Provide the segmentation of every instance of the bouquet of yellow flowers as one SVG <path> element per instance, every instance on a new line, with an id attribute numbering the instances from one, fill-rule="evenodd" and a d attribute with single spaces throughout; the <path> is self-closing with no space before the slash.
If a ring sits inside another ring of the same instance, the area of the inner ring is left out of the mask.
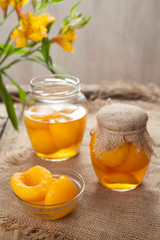
<path id="1" fill-rule="evenodd" d="M 8 38 L 6 39 L 5 43 L 0 43 L 0 94 L 3 101 L 6 107 L 7 112 L 10 119 L 15 129 L 18 129 L 17 119 L 12 99 L 7 90 L 5 84 L 3 80 L 3 76 L 9 79 L 11 83 L 17 87 L 19 92 L 19 96 L 22 104 L 26 96 L 26 93 L 12 77 L 7 73 L 7 69 L 8 69 L 13 65 L 21 61 L 26 60 L 36 62 L 46 67 L 52 74 L 57 73 L 60 68 L 62 73 L 63 69 L 53 63 L 50 54 L 50 50 L 51 44 L 58 44 L 62 47 L 64 51 L 73 52 L 72 42 L 73 43 L 77 35 L 76 30 L 83 27 L 90 21 L 90 17 L 84 16 L 80 13 L 75 12 L 76 8 L 81 3 L 79 2 L 71 8 L 69 15 L 65 17 L 62 23 L 62 27 L 56 35 L 49 38 L 49 33 L 52 26 L 55 22 L 55 18 L 49 14 L 41 14 L 43 10 L 49 6 L 49 5 L 64 1 L 65 0 L 31 0 L 33 1 L 25 0 L 0 0 L 0 16 L 3 15 L 0 19 L 0 26 L 4 23 L 11 14 L 16 14 L 18 18 L 18 23 L 9 34 Z M 33 9 L 33 13 L 29 12 L 25 13 L 22 13 L 22 8 L 26 3 L 30 3 Z M 13 61 L 13 54 L 18 55 Z M 8 63 L 9 59 L 11 61 Z"/>

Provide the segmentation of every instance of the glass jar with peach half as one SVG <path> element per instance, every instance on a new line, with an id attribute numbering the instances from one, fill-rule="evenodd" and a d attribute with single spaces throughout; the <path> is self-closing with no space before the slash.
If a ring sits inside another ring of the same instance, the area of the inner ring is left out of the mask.
<path id="1" fill-rule="evenodd" d="M 64 75 L 60 75 L 55 75 L 47 76 L 43 77 L 39 77 L 31 80 L 31 89 L 30 93 L 26 99 L 24 107 L 24 119 L 25 123 L 31 143 L 36 154 L 41 158 L 53 161 L 60 161 L 65 160 L 74 156 L 78 153 L 85 129 L 86 122 L 87 118 L 87 101 L 80 88 L 80 82 L 78 78 Z"/>
<path id="2" fill-rule="evenodd" d="M 120 104 L 111 104 L 107 105 L 100 110 L 97 115 L 97 126 L 92 130 L 91 134 L 90 151 L 92 163 L 94 169 L 97 176 L 99 180 L 105 187 L 118 191 L 125 191 L 136 188 L 141 182 L 147 171 L 151 157 L 153 153 L 152 146 L 153 142 L 148 133 L 146 128 L 146 124 L 148 117 L 145 111 L 139 107 L 125 104 Z"/>

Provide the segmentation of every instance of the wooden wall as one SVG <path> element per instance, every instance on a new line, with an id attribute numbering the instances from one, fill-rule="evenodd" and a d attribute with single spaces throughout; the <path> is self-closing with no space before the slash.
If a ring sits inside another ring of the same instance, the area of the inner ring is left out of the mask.
<path id="1" fill-rule="evenodd" d="M 80 78 L 82 83 L 97 83 L 105 81 L 120 80 L 136 82 L 146 84 L 152 82 L 160 85 L 160 0 L 83 0 L 77 10 L 82 11 L 86 15 L 91 15 L 92 17 L 91 21 L 85 28 L 78 31 L 78 36 L 74 45 L 75 49 L 75 53 L 66 53 L 57 45 L 53 46 L 51 54 L 54 62 L 76 75 Z M 28 62 L 23 62 L 13 67 L 9 72 L 19 83 L 28 83 L 31 78 L 41 74 L 45 74 L 50 73 L 46 69 L 36 64 Z M 57 32 L 64 16 L 68 13 L 72 5 L 76 3 L 79 0 L 66 0 L 59 4 L 52 6 L 48 11 L 57 18 L 56 22 L 53 29 L 52 34 L 53 36 Z M 0 42 L 4 40 L 10 27 L 10 26 L 7 22 L 0 31 Z M 10 17 L 11 21 L 14 22 L 16 18 Z"/>

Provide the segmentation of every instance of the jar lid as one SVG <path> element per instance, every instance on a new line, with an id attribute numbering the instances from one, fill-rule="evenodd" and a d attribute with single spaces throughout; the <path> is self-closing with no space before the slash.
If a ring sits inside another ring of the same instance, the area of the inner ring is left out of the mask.
<path id="1" fill-rule="evenodd" d="M 97 125 L 92 129 L 91 134 L 95 132 L 95 146 L 94 150 L 97 156 L 99 155 L 101 158 L 101 152 L 108 152 L 113 150 L 122 145 L 126 142 L 132 142 L 137 148 L 137 150 L 147 154 L 149 158 L 153 153 L 152 147 L 154 143 L 149 134 L 146 127 L 146 124 L 148 120 L 148 116 L 146 112 L 141 108 L 137 106 L 127 104 L 117 103 L 110 103 L 100 109 L 97 115 Z"/>
<path id="2" fill-rule="evenodd" d="M 144 128 L 145 127 L 148 120 L 148 116 L 146 112 L 141 108 L 137 106 L 127 104 L 119 103 L 112 103 L 114 104 L 109 104 L 105 106 L 100 109 L 97 115 L 97 122 L 99 127 L 104 129 L 104 128 L 110 131 L 121 132 L 128 132 L 133 131 Z"/>

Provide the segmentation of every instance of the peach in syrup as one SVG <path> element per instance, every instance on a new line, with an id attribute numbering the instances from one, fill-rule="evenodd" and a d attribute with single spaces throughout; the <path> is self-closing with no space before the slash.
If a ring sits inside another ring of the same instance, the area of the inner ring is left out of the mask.
<path id="1" fill-rule="evenodd" d="M 53 180 L 52 174 L 45 168 L 44 168 L 40 166 L 35 166 L 24 172 L 19 173 L 19 172 L 13 174 L 10 181 L 12 188 L 16 195 L 25 201 L 30 202 L 39 201 L 43 201 L 45 198 L 46 193 L 49 186 Z"/>
<path id="2" fill-rule="evenodd" d="M 64 176 L 60 176 L 59 178 L 51 183 L 46 194 L 45 201 L 45 205 L 49 205 L 62 203 L 74 198 L 75 197 L 76 197 L 78 193 L 75 185 L 68 177 Z"/>

